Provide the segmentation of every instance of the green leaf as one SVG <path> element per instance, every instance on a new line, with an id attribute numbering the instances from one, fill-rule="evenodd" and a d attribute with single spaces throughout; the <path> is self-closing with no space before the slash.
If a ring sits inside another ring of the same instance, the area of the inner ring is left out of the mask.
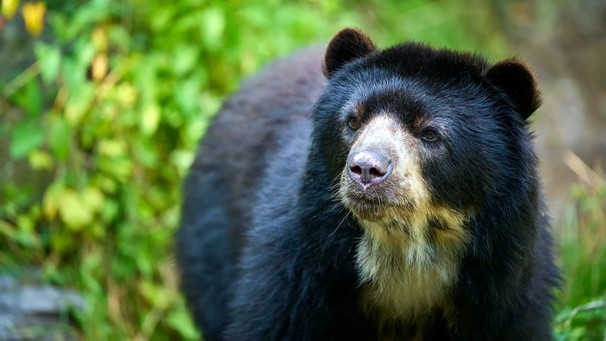
<path id="1" fill-rule="evenodd" d="M 200 80 L 191 78 L 193 79 L 184 80 L 179 83 L 175 92 L 175 102 L 179 105 L 182 112 L 186 114 L 199 112 L 199 107 L 200 101 L 199 97 L 200 89 Z"/>
<path id="2" fill-rule="evenodd" d="M 199 61 L 199 49 L 194 46 L 182 44 L 175 48 L 174 52 L 174 62 L 172 65 L 174 70 L 177 75 L 183 75 L 188 72 L 194 69 Z"/>
<path id="3" fill-rule="evenodd" d="M 184 339 L 193 340 L 199 340 L 200 337 L 189 315 L 183 306 L 180 306 L 181 309 L 171 311 L 167 319 L 168 324 L 181 334 Z"/>
<path id="4" fill-rule="evenodd" d="M 90 107 L 95 95 L 95 88 L 90 82 L 84 82 L 77 87 L 72 89 L 65 108 L 65 116 L 68 122 L 72 126 L 76 126 L 82 119 Z"/>
<path id="5" fill-rule="evenodd" d="M 39 82 L 34 78 L 25 83 L 22 89 L 21 89 L 11 97 L 19 107 L 20 107 L 27 113 L 29 117 L 39 117 L 42 110 L 42 95 L 40 89 Z"/>
<path id="6" fill-rule="evenodd" d="M 50 121 L 49 131 L 48 142 L 52 151 L 54 155 L 59 161 L 66 161 L 70 151 L 70 146 L 72 133 L 72 129 L 64 116 L 54 115 Z"/>
<path id="7" fill-rule="evenodd" d="M 18 230 L 12 225 L 0 220 L 0 235 L 12 239 L 17 239 Z"/>
<path id="8" fill-rule="evenodd" d="M 10 154 L 11 158 L 18 159 L 28 155 L 29 152 L 41 146 L 44 141 L 45 135 L 44 130 L 38 125 L 37 121 L 31 119 L 23 121 L 16 125 L 11 135 Z"/>
<path id="9" fill-rule="evenodd" d="M 117 217 L 120 210 L 120 208 L 117 202 L 110 200 L 105 200 L 101 211 L 101 215 L 103 219 L 103 221 L 107 223 L 111 223 Z"/>
<path id="10" fill-rule="evenodd" d="M 37 242 L 37 238 L 34 230 L 35 220 L 27 214 L 21 214 L 17 219 L 17 224 L 18 228 L 17 239 L 23 246 L 28 247 L 34 247 Z"/>
<path id="11" fill-rule="evenodd" d="M 110 158 L 105 156 L 99 158 L 99 166 L 101 170 L 102 170 L 114 179 L 123 182 L 129 181 L 129 179 L 133 169 L 133 161 L 129 158 L 125 156 L 121 157 L 114 157 Z"/>
<path id="12" fill-rule="evenodd" d="M 52 247 L 53 251 L 59 254 L 63 254 L 67 253 L 71 250 L 77 245 L 74 239 L 73 234 L 69 233 L 66 229 L 57 229 L 53 230 L 50 238 L 50 243 Z"/>
<path id="13" fill-rule="evenodd" d="M 39 66 L 42 79 L 46 84 L 50 84 L 51 82 L 55 81 L 59 73 L 60 69 L 61 58 L 61 54 L 58 46 L 49 44 L 46 44 L 39 41 L 35 44 L 34 49 Z"/>

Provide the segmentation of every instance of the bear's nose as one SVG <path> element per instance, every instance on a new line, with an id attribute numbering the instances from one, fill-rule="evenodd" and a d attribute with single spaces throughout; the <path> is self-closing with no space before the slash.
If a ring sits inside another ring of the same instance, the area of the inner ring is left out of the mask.
<path id="1" fill-rule="evenodd" d="M 390 175 L 392 168 L 392 163 L 389 158 L 374 151 L 361 151 L 350 154 L 348 161 L 348 174 L 351 179 L 363 187 L 363 188 L 383 182 Z"/>

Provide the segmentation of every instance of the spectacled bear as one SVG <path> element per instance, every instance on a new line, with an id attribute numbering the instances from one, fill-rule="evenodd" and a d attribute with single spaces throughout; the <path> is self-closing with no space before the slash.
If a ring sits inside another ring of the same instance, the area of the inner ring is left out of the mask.
<path id="1" fill-rule="evenodd" d="M 225 104 L 209 127 L 184 187 L 184 209 L 176 246 L 183 290 L 196 322 L 208 340 L 550 340 L 552 293 L 558 282 L 558 270 L 553 261 L 550 228 L 544 204 L 528 117 L 541 105 L 534 77 L 522 61 L 511 59 L 492 64 L 480 56 L 408 42 L 381 51 L 368 36 L 356 29 L 344 29 L 330 41 L 323 54 L 317 49 L 307 49 L 271 65 L 247 82 Z"/>

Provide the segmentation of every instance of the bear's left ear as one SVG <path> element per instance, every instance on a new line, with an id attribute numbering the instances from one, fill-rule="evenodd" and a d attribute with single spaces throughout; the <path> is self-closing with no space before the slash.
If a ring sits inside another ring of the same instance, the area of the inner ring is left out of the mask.
<path id="1" fill-rule="evenodd" d="M 336 34 L 331 40 L 327 46 L 324 59 L 323 70 L 324 75 L 329 79 L 334 75 L 334 73 L 344 65 L 356 59 L 364 56 L 372 52 L 376 51 L 376 47 L 370 38 L 360 30 L 352 28 L 345 28 Z"/>
<path id="2" fill-rule="evenodd" d="M 522 118 L 526 120 L 540 106 L 541 102 L 540 95 L 535 78 L 527 66 L 519 60 L 512 59 L 500 62 L 491 67 L 486 73 L 486 77 L 496 86 L 505 92 L 517 108 Z"/>

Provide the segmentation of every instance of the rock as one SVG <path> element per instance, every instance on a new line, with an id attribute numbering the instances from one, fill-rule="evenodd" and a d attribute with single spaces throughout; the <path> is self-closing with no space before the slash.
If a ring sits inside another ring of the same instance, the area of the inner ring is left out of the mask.
<path id="1" fill-rule="evenodd" d="M 85 301 L 80 295 L 73 291 L 44 284 L 26 282 L 15 277 L 4 275 L 0 277 L 0 340 L 14 341 L 21 340 L 78 340 L 78 331 L 70 320 L 70 312 L 85 310 Z"/>

